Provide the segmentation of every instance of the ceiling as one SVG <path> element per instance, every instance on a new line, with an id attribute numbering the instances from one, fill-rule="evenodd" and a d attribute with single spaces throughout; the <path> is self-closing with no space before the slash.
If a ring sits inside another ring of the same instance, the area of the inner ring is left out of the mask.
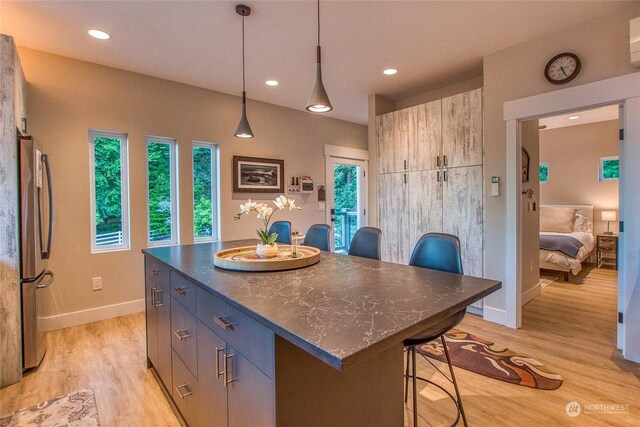
<path id="1" fill-rule="evenodd" d="M 565 127 L 618 119 L 619 115 L 619 105 L 611 105 L 594 109 L 579 111 L 561 115 L 539 119 L 539 126 L 546 126 L 543 130 Z"/>
<path id="2" fill-rule="evenodd" d="M 395 100 L 482 75 L 483 56 L 606 14 L 614 13 L 625 7 L 626 1 L 469 1 L 322 1 L 321 8 L 321 41 L 323 56 L 323 79 L 334 108 L 327 116 L 362 124 L 367 123 L 367 97 L 375 93 Z M 13 36 L 20 46 L 145 74 L 236 95 L 241 94 L 241 17 L 234 12 L 237 1 L 15 1 L 0 0 L 0 32 Z M 303 111 L 315 80 L 316 4 L 312 1 L 253 1 L 244 2 L 252 8 L 252 14 L 245 19 L 246 37 L 247 97 Z M 91 27 L 107 31 L 113 37 L 107 41 L 95 40 L 86 34 Z M 386 76 L 381 73 L 388 66 L 400 70 L 395 76 Z M 271 88 L 263 83 L 268 79 L 277 79 L 281 85 Z"/>

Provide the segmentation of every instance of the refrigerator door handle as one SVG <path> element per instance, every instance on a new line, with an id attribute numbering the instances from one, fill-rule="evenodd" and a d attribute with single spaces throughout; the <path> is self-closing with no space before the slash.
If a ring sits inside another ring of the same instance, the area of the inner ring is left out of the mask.
<path id="1" fill-rule="evenodd" d="M 49 223 L 48 230 L 47 245 L 46 250 L 42 250 L 42 259 L 49 259 L 50 255 L 51 246 L 53 230 L 53 203 L 52 184 L 51 180 L 50 167 L 48 162 L 48 158 L 46 154 L 42 154 L 41 159 L 43 165 L 46 172 L 47 186 L 47 192 L 49 212 L 48 219 Z"/>
<path id="2" fill-rule="evenodd" d="M 51 278 L 49 280 L 43 283 L 36 285 L 37 290 L 38 289 L 41 289 L 46 288 L 54 282 L 55 277 L 53 273 L 53 272 L 52 272 L 48 270 L 44 272 L 42 276 L 47 275 Z"/>

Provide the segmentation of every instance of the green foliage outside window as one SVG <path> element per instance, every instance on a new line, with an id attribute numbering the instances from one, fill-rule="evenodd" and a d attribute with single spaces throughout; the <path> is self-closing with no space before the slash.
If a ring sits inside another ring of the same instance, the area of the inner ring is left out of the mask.
<path id="1" fill-rule="evenodd" d="M 170 240 L 172 235 L 171 225 L 172 219 L 171 186 L 171 145 L 163 143 L 148 142 L 147 147 L 148 165 L 149 225 L 149 241 L 159 241 Z"/>
<path id="2" fill-rule="evenodd" d="M 548 163 L 540 163 L 539 166 L 539 182 L 542 183 L 547 182 L 549 177 L 549 167 Z"/>
<path id="3" fill-rule="evenodd" d="M 359 166 L 344 164 L 334 164 L 334 189 L 336 220 L 334 224 L 335 242 L 336 248 L 348 248 L 351 240 L 357 229 L 358 180 Z"/>
<path id="4" fill-rule="evenodd" d="M 197 238 L 213 237 L 213 218 L 212 169 L 212 149 L 204 147 L 193 147 L 193 170 L 194 200 L 194 236 Z"/>
<path id="5" fill-rule="evenodd" d="M 104 137 L 95 137 L 94 142 L 95 215 L 96 233 L 97 236 L 108 233 L 121 232 L 123 227 L 122 220 L 121 151 L 121 140 Z"/>

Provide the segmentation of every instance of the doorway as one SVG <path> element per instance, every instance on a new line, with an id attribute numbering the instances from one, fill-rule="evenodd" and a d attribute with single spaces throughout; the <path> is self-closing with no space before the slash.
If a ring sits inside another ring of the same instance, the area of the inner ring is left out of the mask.
<path id="1" fill-rule="evenodd" d="M 506 123 L 507 155 L 507 182 L 512 183 L 507 189 L 506 254 L 505 261 L 507 267 L 505 281 L 506 306 L 504 323 L 511 327 L 520 327 L 522 320 L 522 282 L 520 278 L 523 267 L 522 258 L 521 184 L 522 146 L 521 135 L 523 123 L 527 120 L 599 106 L 618 104 L 623 106 L 620 117 L 623 124 L 620 145 L 620 206 L 619 219 L 624 225 L 619 234 L 620 253 L 618 283 L 618 309 L 619 313 L 618 334 L 618 345 L 626 359 L 640 362 L 640 315 L 632 308 L 640 303 L 640 275 L 637 266 L 637 254 L 640 250 L 640 243 L 636 237 L 640 234 L 640 195 L 633 188 L 633 182 L 640 182 L 640 168 L 634 167 L 640 160 L 640 120 L 640 76 L 631 74 L 619 77 L 507 102 L 504 105 L 504 119 Z"/>
<path id="2" fill-rule="evenodd" d="M 331 227 L 331 234 L 330 238 L 331 250 L 338 253 L 347 253 L 354 235 L 359 228 L 367 225 L 367 186 L 368 160 L 359 157 L 364 157 L 361 150 L 348 149 L 341 147 L 333 147 L 337 149 L 327 156 L 327 146 L 325 146 L 326 164 L 326 202 L 327 222 Z"/>

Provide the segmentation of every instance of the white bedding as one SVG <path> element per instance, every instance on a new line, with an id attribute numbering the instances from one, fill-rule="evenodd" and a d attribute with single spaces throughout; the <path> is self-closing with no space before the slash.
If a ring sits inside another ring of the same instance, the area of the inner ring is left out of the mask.
<path id="1" fill-rule="evenodd" d="M 572 258 L 561 252 L 557 251 L 551 251 L 540 249 L 540 262 L 542 263 L 546 262 L 555 264 L 564 269 L 569 270 L 575 275 L 581 271 L 581 262 L 588 257 L 595 247 L 595 238 L 592 233 L 586 232 L 574 232 L 568 233 L 546 232 L 539 233 L 542 235 L 563 235 L 573 237 L 582 243 L 584 246 L 580 249 L 576 258 Z"/>

